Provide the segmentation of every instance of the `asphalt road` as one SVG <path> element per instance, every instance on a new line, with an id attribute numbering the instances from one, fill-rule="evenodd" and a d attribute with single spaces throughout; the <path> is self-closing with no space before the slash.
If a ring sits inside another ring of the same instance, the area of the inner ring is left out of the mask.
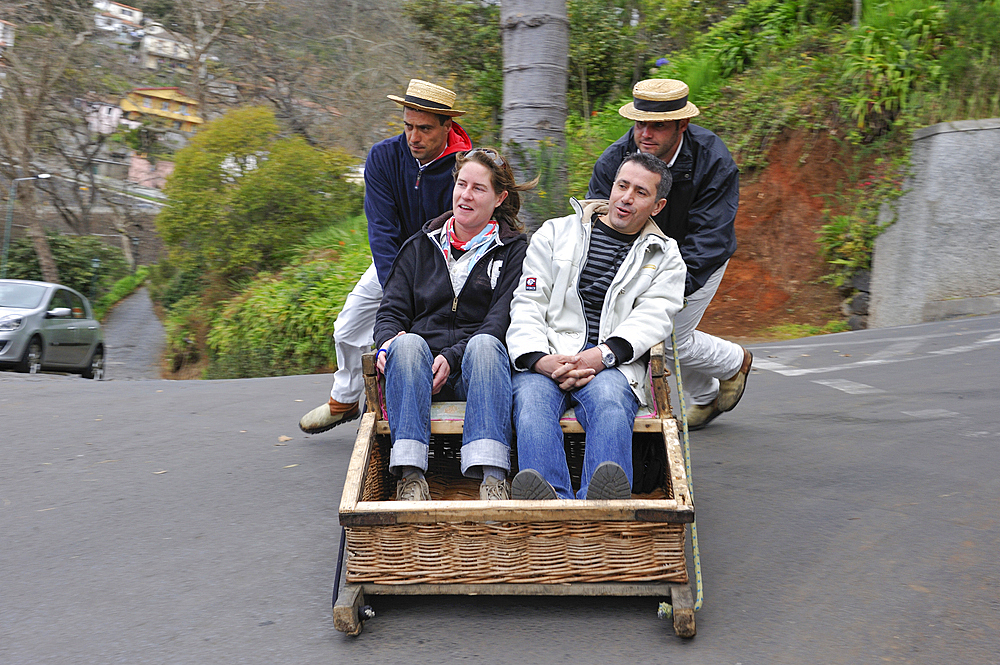
<path id="1" fill-rule="evenodd" d="M 740 407 L 693 435 L 695 489 L 706 593 L 696 639 L 681 641 L 656 614 L 656 599 L 490 598 L 374 598 L 377 615 L 355 639 L 333 630 L 329 601 L 338 541 L 337 508 L 355 432 L 342 427 L 311 438 L 296 430 L 297 417 L 326 397 L 329 375 L 209 382 L 148 380 L 92 382 L 69 376 L 0 374 L 0 663 L 431 663 L 465 661 L 517 663 L 976 663 L 1000 663 L 1000 417 L 996 373 L 1000 358 L 1000 316 L 885 330 L 854 332 L 754 348 L 755 369 Z"/>
<path id="2" fill-rule="evenodd" d="M 122 379 L 154 379 L 160 377 L 160 362 L 165 344 L 164 327 L 156 315 L 147 289 L 143 287 L 116 305 L 102 324 L 106 348 L 106 375 L 109 380 Z"/>

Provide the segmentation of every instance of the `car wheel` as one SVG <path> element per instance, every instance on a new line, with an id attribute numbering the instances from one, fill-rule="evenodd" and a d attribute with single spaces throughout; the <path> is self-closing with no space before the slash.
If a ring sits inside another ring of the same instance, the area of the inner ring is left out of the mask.
<path id="1" fill-rule="evenodd" d="M 16 367 L 16 371 L 37 374 L 41 369 L 42 364 L 43 346 L 40 337 L 36 336 L 30 340 L 28 345 L 21 360 Z"/>
<path id="2" fill-rule="evenodd" d="M 98 380 L 103 380 L 105 371 L 105 360 L 103 347 L 98 346 L 93 353 L 87 366 L 83 369 L 82 374 L 83 378 Z"/>

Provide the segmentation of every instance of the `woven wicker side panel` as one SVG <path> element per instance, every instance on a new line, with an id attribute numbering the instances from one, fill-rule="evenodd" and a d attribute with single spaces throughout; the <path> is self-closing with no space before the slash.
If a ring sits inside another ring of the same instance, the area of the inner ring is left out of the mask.
<path id="1" fill-rule="evenodd" d="M 389 436 L 376 436 L 369 461 L 369 465 L 366 470 L 361 501 L 380 501 L 392 499 L 395 495 L 395 480 L 389 473 L 388 469 L 391 447 Z"/>
<path id="2" fill-rule="evenodd" d="M 476 523 L 358 527 L 347 529 L 347 580 L 352 583 L 413 584 L 536 583 L 541 584 L 653 581 L 688 582 L 684 551 L 686 531 L 683 524 L 627 522 L 567 522 L 563 523 L 483 524 Z"/>

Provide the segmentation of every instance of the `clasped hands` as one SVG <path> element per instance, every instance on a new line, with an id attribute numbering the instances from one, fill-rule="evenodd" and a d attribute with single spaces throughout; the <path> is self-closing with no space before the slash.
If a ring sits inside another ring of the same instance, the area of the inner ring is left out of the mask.
<path id="1" fill-rule="evenodd" d="M 432 384 L 432 395 L 438 394 L 444 385 L 450 375 L 450 364 L 446 358 L 442 355 L 437 355 L 434 359 L 432 365 L 432 371 L 433 375 Z M 377 353 L 377 358 L 376 363 L 378 370 L 384 374 L 385 370 L 388 349 L 392 342 L 398 337 L 405 334 L 405 331 L 401 331 L 387 341 L 382 345 Z"/>
<path id="2" fill-rule="evenodd" d="M 567 391 L 582 387 L 591 381 L 595 375 L 605 368 L 602 359 L 602 352 L 596 347 L 592 347 L 574 355 L 550 354 L 542 357 L 534 364 L 533 371 L 548 377 L 557 383 L 561 390 Z"/>

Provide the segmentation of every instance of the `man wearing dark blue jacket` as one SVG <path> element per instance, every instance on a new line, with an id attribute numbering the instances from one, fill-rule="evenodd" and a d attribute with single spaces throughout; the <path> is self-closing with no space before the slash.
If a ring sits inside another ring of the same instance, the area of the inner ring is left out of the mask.
<path id="1" fill-rule="evenodd" d="M 373 262 L 349 295 L 336 321 L 334 335 L 338 366 L 329 401 L 306 414 L 299 422 L 300 429 L 311 434 L 323 432 L 360 416 L 359 403 L 364 388 L 361 363 L 361 355 L 372 347 L 375 317 L 382 297 L 382 288 L 401 245 L 428 221 L 451 209 L 455 155 L 471 149 L 471 141 L 463 129 L 451 119 L 466 113 L 454 108 L 455 92 L 418 79 L 411 79 L 404 97 L 389 95 L 389 99 L 403 106 L 404 133 L 375 144 L 370 150 L 365 166 L 365 211 Z"/>
<path id="2" fill-rule="evenodd" d="M 735 221 L 739 197 L 739 170 L 719 136 L 688 121 L 701 112 L 688 99 L 688 86 L 679 80 L 653 79 L 638 82 L 633 89 L 633 101 L 620 108 L 621 116 L 635 121 L 634 127 L 604 151 L 595 164 L 587 195 L 587 199 L 609 199 L 616 171 L 627 155 L 637 152 L 652 154 L 667 163 L 673 179 L 673 185 L 663 210 L 653 217 L 658 226 L 677 242 L 686 266 L 685 305 L 673 322 L 688 408 L 688 429 L 701 429 L 723 412 L 732 410 L 743 395 L 752 360 L 750 352 L 736 344 L 696 330 L 723 277 L 728 260 L 736 250 Z"/>

